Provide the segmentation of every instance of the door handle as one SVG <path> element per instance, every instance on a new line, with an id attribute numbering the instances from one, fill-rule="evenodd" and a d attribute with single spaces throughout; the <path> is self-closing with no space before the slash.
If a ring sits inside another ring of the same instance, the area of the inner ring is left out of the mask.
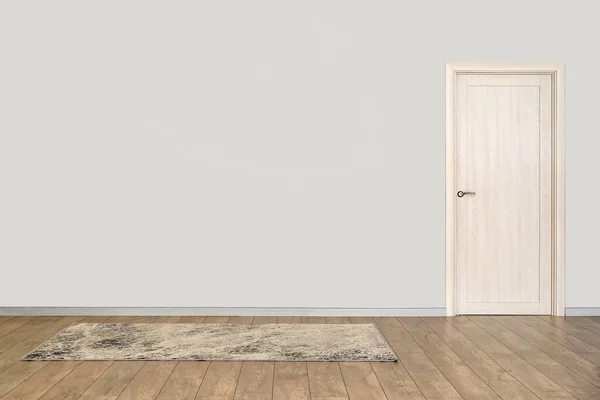
<path id="1" fill-rule="evenodd" d="M 474 195 L 477 193 L 473 192 L 468 192 L 462 191 L 458 191 L 457 193 L 457 197 L 461 198 L 465 196 L 466 195 Z"/>

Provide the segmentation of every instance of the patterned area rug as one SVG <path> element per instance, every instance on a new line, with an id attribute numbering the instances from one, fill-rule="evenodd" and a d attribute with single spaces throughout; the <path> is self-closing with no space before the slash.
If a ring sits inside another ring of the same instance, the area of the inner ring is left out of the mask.
<path id="1" fill-rule="evenodd" d="M 210 360 L 297 361 L 396 361 L 397 357 L 374 324 L 276 324 L 254 325 L 222 324 L 138 324 L 80 323 L 70 326 L 25 356 L 22 360 Z"/>

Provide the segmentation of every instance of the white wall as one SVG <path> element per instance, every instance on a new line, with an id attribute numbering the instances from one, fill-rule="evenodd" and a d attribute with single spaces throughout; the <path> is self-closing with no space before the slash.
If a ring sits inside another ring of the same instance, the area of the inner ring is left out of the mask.
<path id="1" fill-rule="evenodd" d="M 506 1 L 244 1 L 39 1 L 3 0 L 0 9 L 0 306 L 179 306 L 444 307 L 444 70 L 447 61 L 565 61 L 567 66 L 568 220 L 567 306 L 600 306 L 598 238 L 600 210 L 598 203 L 600 80 L 597 45 L 600 28 L 590 2 Z"/>

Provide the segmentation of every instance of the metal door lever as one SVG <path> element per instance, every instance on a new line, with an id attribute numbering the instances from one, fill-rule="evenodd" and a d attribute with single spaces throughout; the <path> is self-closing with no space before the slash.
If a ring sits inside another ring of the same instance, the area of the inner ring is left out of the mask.
<path id="1" fill-rule="evenodd" d="M 457 195 L 460 199 L 461 198 L 466 195 L 474 195 L 477 193 L 473 192 L 469 192 L 459 191 L 458 190 Z"/>

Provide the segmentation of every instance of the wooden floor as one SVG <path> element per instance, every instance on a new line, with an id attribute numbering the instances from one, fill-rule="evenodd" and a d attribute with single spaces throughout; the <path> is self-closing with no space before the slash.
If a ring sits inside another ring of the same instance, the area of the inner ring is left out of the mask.
<path id="1" fill-rule="evenodd" d="M 600 399 L 600 317 L 578 317 L 558 318 L 529 316 L 519 317 L 430 317 L 426 318 L 308 317 L 17 317 L 0 316 L 0 399 L 81 399 L 90 400 L 161 399 L 209 399 L 214 400 L 237 399 L 391 399 Z M 401 360 L 397 363 L 342 362 L 338 363 L 272 362 L 233 362 L 89 361 L 23 362 L 19 358 L 73 322 L 219 323 L 377 323 Z"/>

